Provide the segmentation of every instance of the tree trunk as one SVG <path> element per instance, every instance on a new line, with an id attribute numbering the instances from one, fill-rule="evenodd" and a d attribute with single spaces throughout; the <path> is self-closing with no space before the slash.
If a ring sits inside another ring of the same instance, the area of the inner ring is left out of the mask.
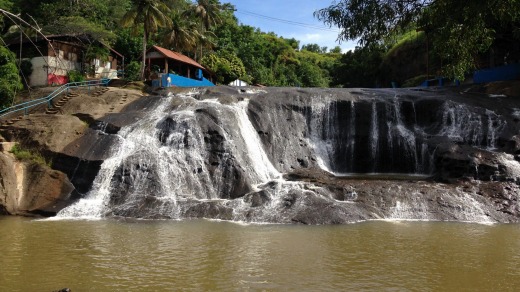
<path id="1" fill-rule="evenodd" d="M 140 80 L 144 80 L 145 74 L 146 59 L 146 55 L 147 37 L 146 32 L 144 32 L 143 37 L 143 48 L 142 61 L 140 77 Z"/>

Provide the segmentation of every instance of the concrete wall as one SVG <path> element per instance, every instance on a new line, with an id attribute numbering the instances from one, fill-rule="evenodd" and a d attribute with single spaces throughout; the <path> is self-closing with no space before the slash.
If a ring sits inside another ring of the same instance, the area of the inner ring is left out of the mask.
<path id="1" fill-rule="evenodd" d="M 70 70 L 80 70 L 81 67 L 79 62 L 75 62 L 54 57 L 37 57 L 30 59 L 33 67 L 33 71 L 30 77 L 30 86 L 45 86 L 49 85 L 49 75 L 66 76 Z"/>
<path id="2" fill-rule="evenodd" d="M 520 79 L 520 64 L 511 64 L 498 67 L 481 70 L 475 72 L 473 78 L 473 82 L 477 84 L 491 82 L 496 81 L 500 81 Z"/>

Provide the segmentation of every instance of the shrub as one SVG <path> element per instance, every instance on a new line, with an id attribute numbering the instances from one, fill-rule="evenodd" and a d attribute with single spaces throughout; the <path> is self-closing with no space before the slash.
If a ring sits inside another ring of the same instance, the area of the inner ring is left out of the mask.
<path id="1" fill-rule="evenodd" d="M 36 153 L 29 150 L 22 148 L 18 143 L 14 145 L 10 151 L 16 158 L 17 159 L 21 161 L 26 161 L 34 163 L 41 165 L 51 166 L 51 162 L 48 162 L 40 153 Z"/>
<path id="2" fill-rule="evenodd" d="M 18 71 L 19 71 L 15 63 L 15 58 L 14 54 L 4 47 L 0 45 L 0 109 L 9 106 L 12 102 L 16 94 L 16 92 L 23 89 L 20 76 Z"/>
<path id="3" fill-rule="evenodd" d="M 133 61 L 127 65 L 125 69 L 125 79 L 129 81 L 138 81 L 140 78 L 139 79 L 141 64 L 135 61 Z"/>
<path id="4" fill-rule="evenodd" d="M 75 70 L 72 70 L 68 72 L 68 76 L 69 82 L 81 82 L 85 81 L 85 78 L 83 74 L 79 71 Z"/>

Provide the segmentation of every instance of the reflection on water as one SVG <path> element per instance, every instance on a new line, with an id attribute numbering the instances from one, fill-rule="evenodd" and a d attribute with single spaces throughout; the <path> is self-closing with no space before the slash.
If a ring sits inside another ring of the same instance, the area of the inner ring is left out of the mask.
<path id="1" fill-rule="evenodd" d="M 40 221 L 11 217 L 0 217 L 0 291 L 50 291 L 65 287 L 71 288 L 73 292 L 84 291 L 181 291 L 279 290 L 288 291 L 387 290 L 404 291 L 516 290 L 520 283 L 520 225 L 487 225 L 431 222 L 374 222 L 337 226 L 244 225 L 224 222 L 194 221 Z"/>

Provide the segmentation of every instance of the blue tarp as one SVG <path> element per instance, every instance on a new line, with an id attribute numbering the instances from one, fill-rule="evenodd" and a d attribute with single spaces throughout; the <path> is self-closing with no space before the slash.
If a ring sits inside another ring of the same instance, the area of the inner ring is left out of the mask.
<path id="1" fill-rule="evenodd" d="M 201 77 L 201 80 L 193 79 L 181 76 L 174 74 L 163 74 L 161 80 L 161 86 L 166 87 L 176 86 L 177 87 L 201 87 L 214 86 L 214 84 L 210 81 L 203 77 Z M 170 77 L 170 83 L 168 83 L 168 77 Z"/>

